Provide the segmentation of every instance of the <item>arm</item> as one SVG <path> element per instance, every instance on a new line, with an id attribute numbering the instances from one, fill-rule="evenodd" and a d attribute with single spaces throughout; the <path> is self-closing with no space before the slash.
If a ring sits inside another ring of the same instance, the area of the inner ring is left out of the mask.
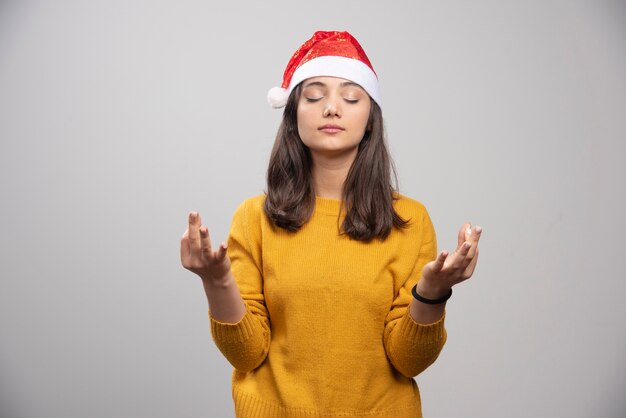
<path id="1" fill-rule="evenodd" d="M 239 321 L 231 323 L 218 319 L 220 312 L 211 310 L 209 314 L 213 339 L 220 350 L 232 365 L 237 369 L 244 372 L 250 371 L 259 366 L 265 359 L 269 350 L 270 340 L 270 323 L 263 292 L 263 279 L 261 271 L 261 239 L 259 221 L 254 218 L 249 200 L 238 207 L 233 216 L 228 242 L 228 256 L 231 262 L 231 274 L 232 280 L 228 280 L 224 292 L 230 291 L 234 293 L 236 287 L 244 303 L 245 311 Z"/>
<path id="2" fill-rule="evenodd" d="M 478 244 L 482 231 L 481 226 L 472 227 L 467 223 L 462 226 L 458 234 L 458 246 L 450 257 L 447 251 L 442 251 L 435 259 L 436 249 L 436 241 L 432 224 L 426 212 L 425 223 L 425 231 L 432 230 L 432 239 L 422 246 L 416 268 L 421 271 L 416 289 L 418 294 L 429 299 L 438 299 L 449 292 L 452 286 L 470 278 L 474 272 L 478 257 Z M 400 372 L 410 377 L 415 376 L 435 361 L 446 340 L 446 334 L 443 328 L 443 320 L 445 316 L 445 303 L 434 305 L 425 304 L 411 297 L 409 312 L 410 322 L 417 326 L 415 334 L 423 337 L 415 340 L 415 347 L 407 346 L 410 355 L 395 354 L 395 360 L 390 356 L 392 362 Z M 401 324 L 399 335 L 407 334 L 404 330 L 413 328 L 409 325 Z M 400 343 L 394 343 L 392 338 L 391 347 L 395 344 L 402 344 L 403 338 L 398 337 L 392 335 Z M 412 358 L 416 361 L 412 363 L 405 363 Z M 422 254 L 428 254 L 426 258 L 422 260 Z M 432 260 L 423 265 L 423 260 Z M 405 285 L 402 290 L 407 291 Z"/>
<path id="3" fill-rule="evenodd" d="M 209 312 L 212 318 L 223 323 L 237 323 L 242 319 L 246 311 L 246 305 L 240 293 L 236 282 L 230 270 L 224 281 L 215 282 L 210 280 L 202 280 L 209 307 Z"/>
<path id="4" fill-rule="evenodd" d="M 427 211 L 425 209 L 421 218 L 421 243 L 413 271 L 400 288 L 393 302 L 385 323 L 384 336 L 383 340 L 388 358 L 396 370 L 405 376 L 412 378 L 420 373 L 435 361 L 442 349 L 447 337 L 444 325 L 445 313 L 442 307 L 436 307 L 434 311 L 429 311 L 430 306 L 421 307 L 419 302 L 412 297 L 411 290 L 421 276 L 423 267 L 434 259 L 437 251 L 437 243 L 435 231 Z"/>
<path id="5" fill-rule="evenodd" d="M 246 201 L 234 213 L 228 244 L 228 255 L 226 245 L 222 244 L 217 252 L 213 252 L 210 247 L 210 241 L 206 227 L 201 227 L 199 216 L 194 219 L 194 213 L 190 217 L 190 226 L 181 244 L 181 256 L 184 266 L 201 277 L 209 305 L 209 316 L 212 337 L 217 347 L 237 370 L 244 372 L 251 371 L 263 362 L 269 349 L 270 329 L 268 314 L 264 303 L 262 278 L 259 267 L 260 263 L 260 235 L 255 235 L 257 245 L 252 245 L 249 239 L 248 214 Z M 197 229 L 199 233 L 200 251 L 202 264 L 189 261 L 189 254 L 195 245 L 193 237 Z M 187 257 L 185 257 L 185 238 L 187 242 Z"/>

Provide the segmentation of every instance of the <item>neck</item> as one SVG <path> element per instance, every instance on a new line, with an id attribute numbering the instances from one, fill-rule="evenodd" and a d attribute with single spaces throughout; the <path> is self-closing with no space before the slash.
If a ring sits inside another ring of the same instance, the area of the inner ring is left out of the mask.
<path id="1" fill-rule="evenodd" d="M 343 187 L 349 171 L 356 156 L 356 149 L 354 153 L 344 154 L 340 156 L 329 156 L 312 153 L 312 176 L 316 195 L 320 197 L 331 199 L 342 200 Z"/>

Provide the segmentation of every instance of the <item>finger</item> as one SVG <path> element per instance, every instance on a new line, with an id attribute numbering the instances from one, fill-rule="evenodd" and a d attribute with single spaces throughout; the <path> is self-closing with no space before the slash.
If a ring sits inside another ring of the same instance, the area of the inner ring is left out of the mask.
<path id="1" fill-rule="evenodd" d="M 464 271 L 466 267 L 469 263 L 469 260 L 466 261 L 468 252 L 471 245 L 470 243 L 466 241 L 448 258 L 446 267 L 444 265 L 444 269 L 450 273 L 455 272 L 460 275 Z"/>
<path id="2" fill-rule="evenodd" d="M 439 273 L 442 269 L 445 263 L 445 261 L 449 254 L 448 252 L 444 250 L 438 256 L 433 267 L 433 272 L 435 273 Z"/>
<path id="3" fill-rule="evenodd" d="M 189 257 L 190 253 L 189 240 L 189 233 L 188 235 L 189 230 L 187 229 L 183 235 L 181 239 L 180 254 L 181 252 L 181 261 L 185 266 L 186 261 Z"/>
<path id="4" fill-rule="evenodd" d="M 471 229 L 471 235 L 467 238 L 473 243 L 477 243 L 479 240 L 481 236 L 482 232 L 482 227 L 479 225 L 477 225 Z"/>
<path id="5" fill-rule="evenodd" d="M 194 211 L 189 213 L 189 223 L 188 227 L 189 233 L 189 241 L 191 250 L 196 249 L 200 247 L 200 237 L 199 228 L 201 224 L 199 222 L 199 213 Z"/>
<path id="6" fill-rule="evenodd" d="M 463 279 L 467 279 L 471 277 L 475 269 L 477 262 L 479 252 L 477 248 L 474 256 L 466 268 L 463 273 Z"/>
<path id="7" fill-rule="evenodd" d="M 470 250 L 472 246 L 472 244 L 468 241 L 464 241 L 457 250 L 456 252 L 461 258 L 465 258 Z"/>
<path id="8" fill-rule="evenodd" d="M 218 249 L 216 257 L 218 261 L 222 261 L 225 257 L 227 252 L 227 243 L 223 241 Z"/>
<path id="9" fill-rule="evenodd" d="M 184 242 L 185 242 L 188 247 L 189 245 L 189 228 L 187 228 L 181 238 L 181 243 Z"/>
<path id="10" fill-rule="evenodd" d="M 468 241 L 472 244 L 471 248 L 470 249 L 467 253 L 467 258 L 472 259 L 478 250 L 478 240 L 480 239 L 480 235 L 482 232 L 482 228 L 479 226 L 474 227 L 476 228 L 472 228 L 472 232 L 471 236 Z"/>
<path id="11" fill-rule="evenodd" d="M 206 226 L 202 226 L 201 228 L 200 226 L 201 245 L 201 249 L 202 253 L 206 256 L 212 256 L 212 251 L 209 232 L 207 227 Z"/>
<path id="12" fill-rule="evenodd" d="M 471 235 L 468 241 L 471 243 L 471 247 L 466 257 L 470 259 L 472 259 L 474 256 L 478 248 L 478 242 L 480 238 L 482 232 L 482 228 L 479 226 L 475 226 L 477 227 L 472 228 Z"/>
<path id="13" fill-rule="evenodd" d="M 471 223 L 467 222 L 463 224 L 458 233 L 457 248 L 456 247 L 457 251 L 463 244 L 467 239 L 467 232 L 468 228 L 471 228 Z"/>

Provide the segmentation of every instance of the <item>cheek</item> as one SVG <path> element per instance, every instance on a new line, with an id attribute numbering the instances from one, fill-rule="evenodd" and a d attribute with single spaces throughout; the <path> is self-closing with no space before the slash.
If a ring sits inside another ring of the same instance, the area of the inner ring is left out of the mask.
<path id="1" fill-rule="evenodd" d="M 298 132 L 301 138 L 304 139 L 310 134 L 312 124 L 311 119 L 307 112 L 298 110 L 297 113 L 297 124 Z"/>
<path id="2" fill-rule="evenodd" d="M 366 130 L 369 118 L 369 109 L 359 111 L 358 115 L 355 115 L 355 120 L 358 120 L 358 126 L 362 128 L 364 133 Z"/>

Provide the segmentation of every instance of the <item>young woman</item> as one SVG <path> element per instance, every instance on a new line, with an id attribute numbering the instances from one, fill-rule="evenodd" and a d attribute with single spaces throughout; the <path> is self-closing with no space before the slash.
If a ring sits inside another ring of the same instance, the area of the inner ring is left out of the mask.
<path id="1" fill-rule="evenodd" d="M 189 213 L 189 225 L 181 241 L 181 264 L 201 277 L 207 295 L 212 338 L 233 367 L 232 392 L 237 417 L 421 417 L 421 400 L 414 378 L 436 360 L 445 342 L 444 309 L 454 285 L 469 278 L 475 269 L 481 228 L 464 224 L 459 231 L 457 248 L 453 253 L 437 252 L 436 234 L 424 205 L 399 193 L 391 181 L 395 174 L 385 142 L 377 76 L 359 43 L 348 32 L 316 32 L 292 57 L 285 71 L 282 86 L 271 90 L 268 98 L 272 107 L 286 106 L 270 159 L 266 193 L 245 200 L 235 211 L 228 240 L 213 251 L 207 229 L 196 212 Z"/>

